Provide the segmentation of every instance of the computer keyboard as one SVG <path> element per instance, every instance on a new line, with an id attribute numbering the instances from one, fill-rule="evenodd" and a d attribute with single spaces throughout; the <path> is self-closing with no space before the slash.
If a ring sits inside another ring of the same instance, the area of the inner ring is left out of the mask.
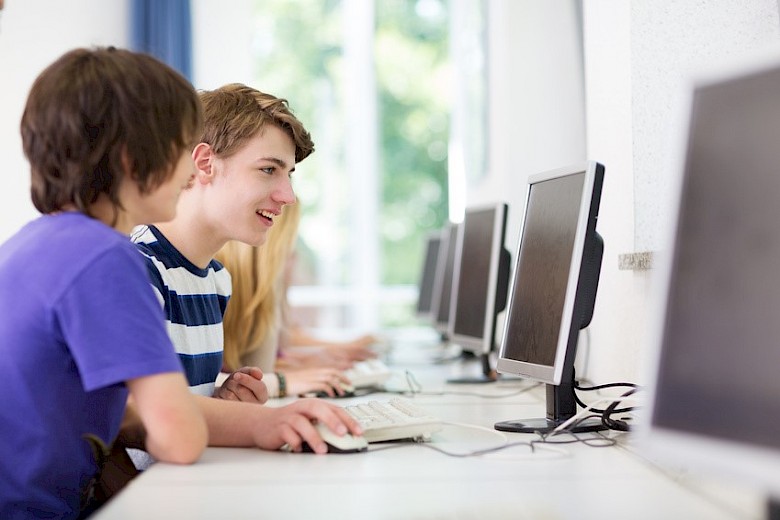
<path id="1" fill-rule="evenodd" d="M 344 375 L 350 380 L 353 388 L 381 387 L 392 375 L 391 369 L 383 362 L 377 359 L 371 359 L 369 360 L 361 361 L 354 364 L 351 368 L 344 371 Z"/>
<path id="2" fill-rule="evenodd" d="M 368 443 L 405 439 L 427 439 L 433 433 L 442 429 L 442 421 L 405 398 L 394 397 L 387 401 L 380 401 L 376 400 L 344 407 L 347 412 L 360 423 L 363 430 L 363 435 Z"/>

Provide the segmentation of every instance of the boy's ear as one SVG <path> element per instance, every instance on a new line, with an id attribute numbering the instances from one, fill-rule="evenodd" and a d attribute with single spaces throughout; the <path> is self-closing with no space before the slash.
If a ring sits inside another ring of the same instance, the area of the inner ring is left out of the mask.
<path id="1" fill-rule="evenodd" d="M 123 175 L 131 179 L 136 179 L 136 173 L 133 169 L 133 165 L 128 153 L 126 145 L 123 145 L 120 154 L 120 158 L 123 171 Z"/>
<path id="2" fill-rule="evenodd" d="M 200 142 L 192 151 L 192 158 L 196 168 L 196 177 L 202 182 L 203 179 L 210 179 L 212 175 L 212 163 L 215 157 L 213 150 L 209 144 Z"/>

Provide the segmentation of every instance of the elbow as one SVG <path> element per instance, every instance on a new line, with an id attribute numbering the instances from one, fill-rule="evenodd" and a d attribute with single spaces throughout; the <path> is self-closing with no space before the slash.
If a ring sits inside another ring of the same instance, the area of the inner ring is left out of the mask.
<path id="1" fill-rule="evenodd" d="M 165 462 L 176 464 L 187 465 L 193 464 L 199 460 L 205 449 L 207 444 L 204 439 L 203 443 L 187 442 L 183 443 L 175 447 L 168 452 Z"/>
<path id="2" fill-rule="evenodd" d="M 196 424 L 192 424 L 187 428 L 180 431 L 175 435 L 171 435 L 168 439 L 154 447 L 148 445 L 147 448 L 155 459 L 162 462 L 185 465 L 193 464 L 199 460 L 208 443 L 208 432 L 205 420 L 200 419 Z"/>
<path id="3" fill-rule="evenodd" d="M 182 465 L 189 465 L 193 464 L 199 460 L 205 448 L 205 445 L 201 447 L 188 446 L 175 449 L 168 453 L 166 459 L 168 460 L 160 460 L 163 462 Z"/>

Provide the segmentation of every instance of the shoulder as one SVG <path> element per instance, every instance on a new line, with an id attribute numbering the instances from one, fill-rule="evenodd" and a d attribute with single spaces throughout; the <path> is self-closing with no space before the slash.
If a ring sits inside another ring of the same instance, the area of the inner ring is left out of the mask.
<path id="1" fill-rule="evenodd" d="M 129 237 L 134 244 L 136 248 L 144 254 L 148 259 L 156 259 L 167 265 L 175 262 L 175 256 L 172 254 L 175 249 L 155 227 L 143 225 L 135 228 Z"/>
<path id="2" fill-rule="evenodd" d="M 73 212 L 43 216 L 31 223 L 23 229 L 24 233 L 14 245 L 14 262 L 11 267 L 30 274 L 35 277 L 41 287 L 45 287 L 51 297 L 68 286 L 84 274 L 98 273 L 104 270 L 116 272 L 122 269 L 129 269 L 143 273 L 143 259 L 125 235 L 94 219 L 80 213 Z"/>
<path id="3" fill-rule="evenodd" d="M 225 282 L 229 284 L 231 279 L 230 272 L 218 260 L 214 259 L 209 264 L 208 269 L 209 271 L 215 279 L 221 282 Z"/>
<path id="4" fill-rule="evenodd" d="M 197 270 L 155 226 L 145 226 L 136 227 L 131 235 L 131 240 L 142 254 L 146 262 L 152 282 L 160 288 L 165 285 L 171 285 L 172 281 L 182 277 L 188 278 L 190 271 Z"/>

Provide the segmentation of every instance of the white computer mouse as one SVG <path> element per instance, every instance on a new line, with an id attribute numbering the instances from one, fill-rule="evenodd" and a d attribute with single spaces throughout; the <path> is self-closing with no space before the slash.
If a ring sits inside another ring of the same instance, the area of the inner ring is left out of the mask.
<path id="1" fill-rule="evenodd" d="M 367 451 L 368 444 L 364 437 L 354 435 L 347 433 L 341 436 L 331 431 L 324 423 L 318 423 L 314 425 L 320 435 L 325 442 L 328 448 L 328 453 L 351 453 Z M 305 441 L 302 446 L 302 452 L 314 452 Z"/>

